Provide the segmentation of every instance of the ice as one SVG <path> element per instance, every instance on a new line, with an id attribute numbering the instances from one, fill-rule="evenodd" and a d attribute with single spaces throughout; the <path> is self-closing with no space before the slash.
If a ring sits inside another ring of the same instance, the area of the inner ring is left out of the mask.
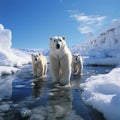
<path id="1" fill-rule="evenodd" d="M 9 104 L 3 104 L 1 105 L 0 106 L 0 112 L 4 112 L 9 110 L 10 106 Z"/>
<path id="2" fill-rule="evenodd" d="M 0 76 L 4 74 L 11 74 L 17 71 L 17 69 L 13 68 L 14 66 L 18 67 L 19 66 L 23 66 L 21 65 L 28 64 L 30 61 L 31 63 L 31 59 L 30 55 L 29 55 L 24 52 L 17 49 L 13 49 L 12 46 L 12 32 L 10 30 L 6 29 L 4 29 L 4 27 L 1 23 L 0 25 Z M 9 66 L 8 70 L 7 67 L 6 68 L 2 66 L 8 66 Z M 3 68 L 3 72 L 2 70 Z"/>
<path id="3" fill-rule="evenodd" d="M 5 52 L 9 51 L 11 47 L 12 43 L 11 41 L 12 37 L 12 34 L 10 30 L 6 29 L 4 29 L 4 26 L 0 24 L 0 51 Z"/>
<path id="4" fill-rule="evenodd" d="M 119 115 L 120 107 L 120 102 L 119 104 L 120 98 L 120 68 L 115 68 L 109 73 L 105 75 L 103 75 L 93 76 L 87 79 L 85 83 L 81 84 L 80 87 L 85 91 L 82 93 L 82 97 L 84 101 L 88 104 L 93 106 L 93 107 L 97 109 L 104 114 L 104 115 L 107 120 L 115 120 L 120 119 L 120 113 Z"/>
<path id="5" fill-rule="evenodd" d="M 112 25 L 102 32 L 97 36 L 93 35 L 93 33 L 88 33 L 88 41 L 85 43 L 71 48 L 72 53 L 77 53 L 75 52 L 79 53 L 78 52 L 83 56 L 83 61 L 84 64 L 87 65 L 116 65 L 120 64 L 120 34 L 119 35 L 120 31 L 120 22 L 119 20 L 115 20 L 117 21 L 114 21 Z M 86 56 L 88 57 L 84 57 L 84 56 Z"/>
<path id="6" fill-rule="evenodd" d="M 3 98 L 10 97 L 12 94 L 12 79 L 8 77 L 4 79 L 1 79 L 0 77 L 0 95 L 1 101 Z"/>
<path id="7" fill-rule="evenodd" d="M 0 66 L 0 76 L 4 75 L 8 75 L 16 73 L 18 71 L 20 71 L 18 68 L 6 66 Z"/>
<path id="8" fill-rule="evenodd" d="M 22 118 L 23 117 L 31 116 L 32 115 L 31 110 L 30 110 L 26 108 L 22 108 L 21 111 Z"/>

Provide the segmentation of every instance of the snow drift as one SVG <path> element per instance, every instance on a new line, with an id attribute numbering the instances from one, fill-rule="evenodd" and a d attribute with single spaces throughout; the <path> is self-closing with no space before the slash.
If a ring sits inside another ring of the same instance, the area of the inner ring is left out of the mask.
<path id="1" fill-rule="evenodd" d="M 109 74 L 103 75 L 93 76 L 87 79 L 86 82 L 80 85 L 81 88 L 85 90 L 82 93 L 82 98 L 87 104 L 91 105 L 98 110 L 103 113 L 104 117 L 108 120 L 116 120 L 120 119 L 120 102 L 120 68 L 114 68 Z"/>
<path id="2" fill-rule="evenodd" d="M 0 24 L 0 66 L 22 66 L 23 64 L 27 64 L 30 60 L 30 56 L 28 56 L 28 55 L 24 53 L 19 50 L 16 50 L 11 48 L 12 44 L 12 32 L 10 30 L 6 29 L 4 29 L 4 26 Z"/>
<path id="3" fill-rule="evenodd" d="M 14 70 L 14 72 L 17 71 L 16 68 L 13 67 L 16 67 L 21 66 L 30 62 L 31 60 L 30 55 L 26 54 L 23 52 L 19 50 L 11 48 L 12 46 L 12 32 L 10 30 L 6 29 L 4 29 L 4 27 L 1 23 L 0 25 L 0 75 L 11 73 L 12 74 Z M 5 71 L 6 69 L 6 73 Z"/>

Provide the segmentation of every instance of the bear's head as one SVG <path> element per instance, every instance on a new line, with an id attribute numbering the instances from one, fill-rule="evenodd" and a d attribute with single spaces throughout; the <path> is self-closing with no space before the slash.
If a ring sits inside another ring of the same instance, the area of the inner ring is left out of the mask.
<path id="1" fill-rule="evenodd" d="M 65 37 L 57 36 L 53 37 L 50 37 L 50 47 L 55 50 L 55 49 L 60 50 L 66 46 L 65 43 L 66 45 Z"/>
<path id="2" fill-rule="evenodd" d="M 72 55 L 73 63 L 77 63 L 81 61 L 81 59 L 80 54 L 74 54 Z"/>
<path id="3" fill-rule="evenodd" d="M 36 54 L 31 54 L 32 62 L 34 63 L 38 63 L 39 59 L 41 55 L 40 53 Z"/>

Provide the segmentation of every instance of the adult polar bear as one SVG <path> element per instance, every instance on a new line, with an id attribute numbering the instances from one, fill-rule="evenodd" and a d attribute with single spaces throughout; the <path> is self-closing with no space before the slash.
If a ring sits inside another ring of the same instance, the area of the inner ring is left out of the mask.
<path id="1" fill-rule="evenodd" d="M 72 55 L 70 51 L 67 46 L 66 42 L 65 37 L 57 36 L 53 37 L 50 37 L 50 68 L 53 80 L 53 83 L 59 83 L 61 85 L 70 85 L 71 69 L 72 59 Z"/>

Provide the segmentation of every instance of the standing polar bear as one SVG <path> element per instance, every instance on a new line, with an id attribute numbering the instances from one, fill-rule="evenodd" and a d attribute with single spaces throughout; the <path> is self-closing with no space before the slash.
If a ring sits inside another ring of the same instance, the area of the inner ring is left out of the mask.
<path id="1" fill-rule="evenodd" d="M 65 37 L 57 36 L 53 37 L 50 37 L 50 68 L 53 80 L 53 83 L 59 83 L 61 85 L 70 85 L 71 70 L 72 60 L 72 55 L 70 51 L 67 46 L 66 42 Z"/>
<path id="2" fill-rule="evenodd" d="M 73 74 L 76 75 L 82 75 L 83 66 L 82 57 L 81 58 L 80 54 L 75 54 L 71 57 L 73 57 L 72 60 L 73 58 L 72 63 Z"/>
<path id="3" fill-rule="evenodd" d="M 47 68 L 47 61 L 46 57 L 39 53 L 40 54 L 31 54 L 32 62 L 32 66 L 33 72 L 36 77 L 45 77 L 46 76 Z"/>

